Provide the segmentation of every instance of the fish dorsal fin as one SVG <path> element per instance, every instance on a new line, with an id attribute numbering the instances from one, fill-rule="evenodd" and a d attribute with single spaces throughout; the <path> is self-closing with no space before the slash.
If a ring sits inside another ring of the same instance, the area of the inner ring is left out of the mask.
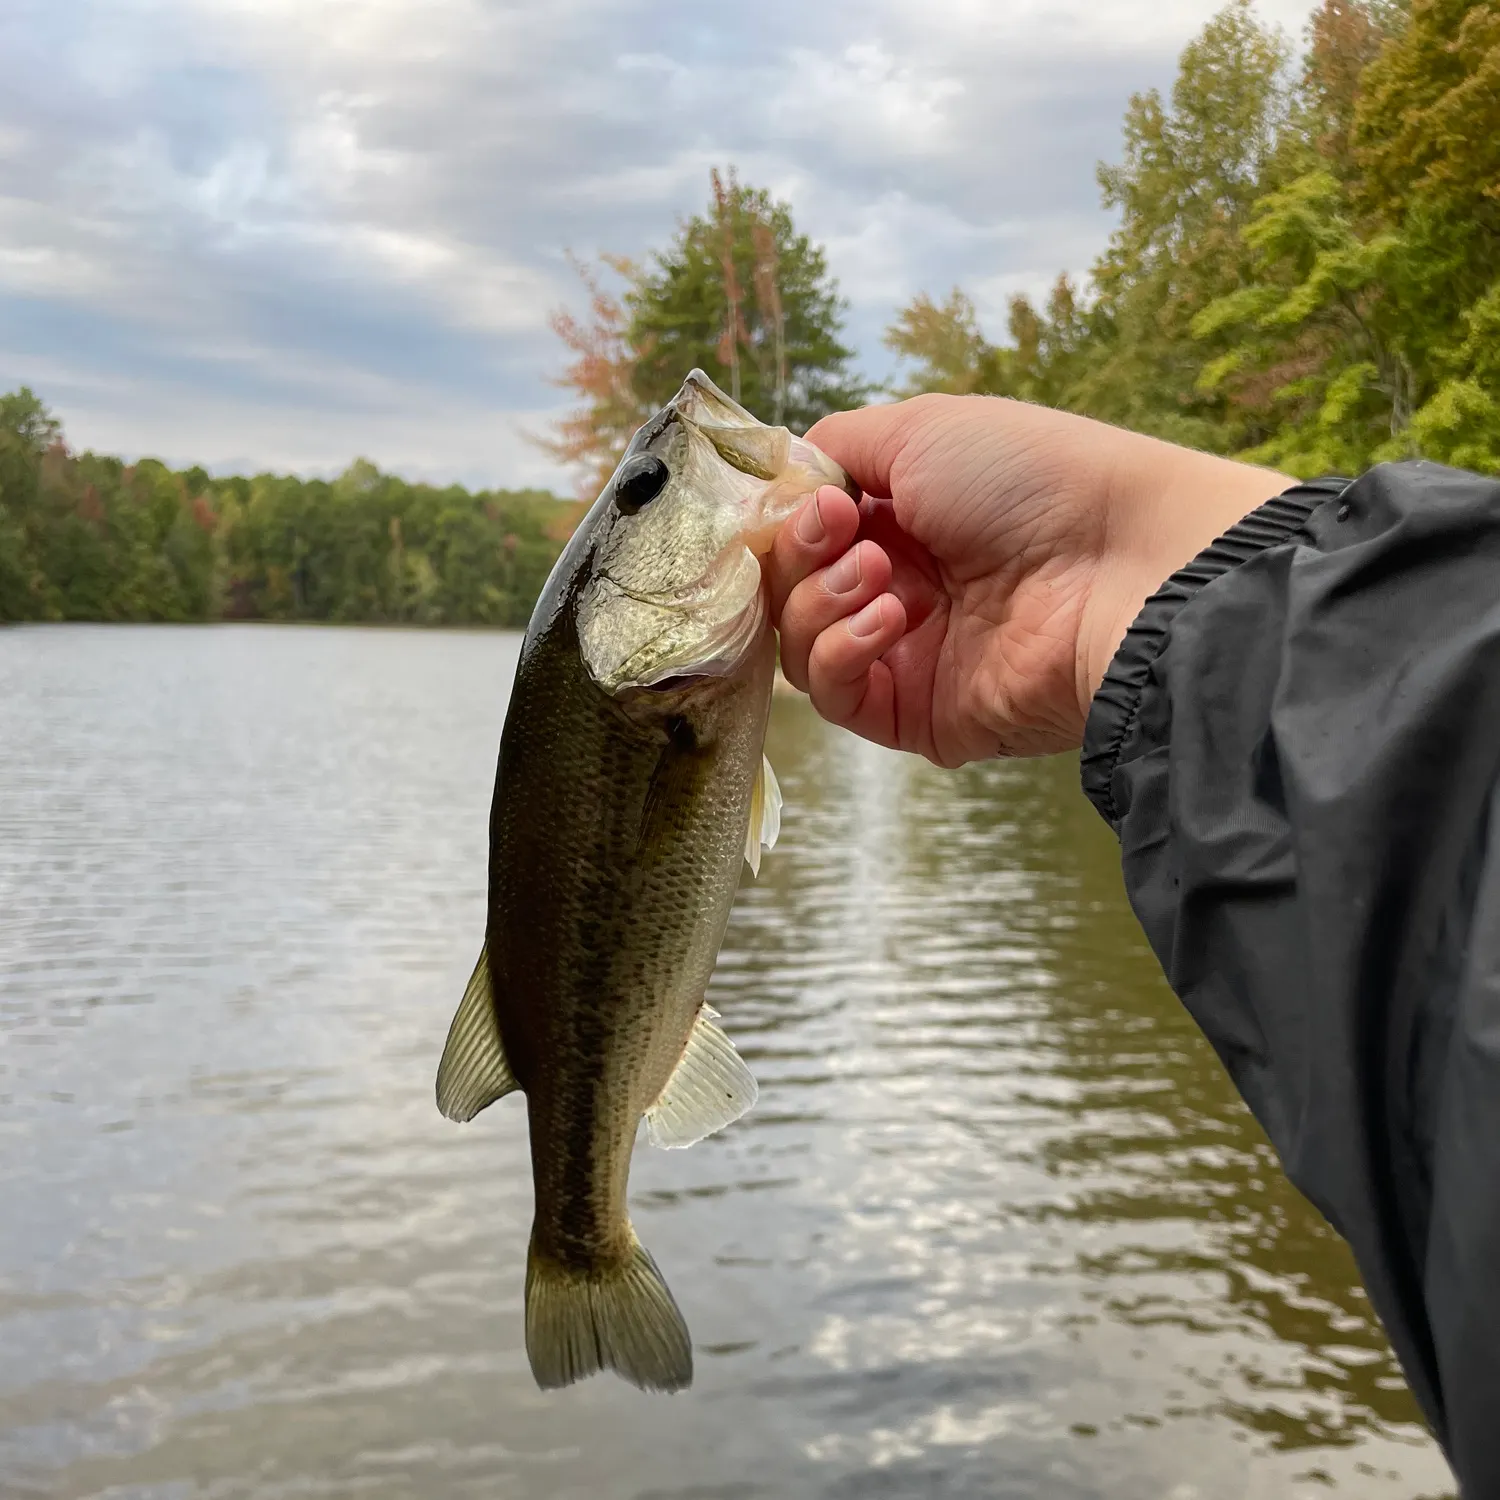
<path id="1" fill-rule="evenodd" d="M 758 1095 L 757 1082 L 725 1033 L 715 1023 L 717 1013 L 705 1003 L 700 1009 L 683 1054 L 656 1103 L 645 1114 L 649 1143 L 662 1148 L 687 1147 L 733 1122 L 751 1108 Z"/>
<path id="2" fill-rule="evenodd" d="M 487 953 L 483 948 L 452 1023 L 437 1074 L 436 1094 L 439 1111 L 447 1118 L 461 1122 L 472 1119 L 487 1106 L 519 1087 L 504 1052 L 494 1007 Z"/>
<path id="3" fill-rule="evenodd" d="M 753 790 L 744 854 L 754 876 L 758 876 L 762 849 L 769 849 L 773 847 L 779 834 L 782 805 L 782 796 L 773 770 L 767 758 L 763 754 L 761 768 Z"/>

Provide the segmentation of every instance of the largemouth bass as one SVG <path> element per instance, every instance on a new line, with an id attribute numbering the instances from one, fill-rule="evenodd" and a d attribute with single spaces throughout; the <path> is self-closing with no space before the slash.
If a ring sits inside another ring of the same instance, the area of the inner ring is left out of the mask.
<path id="1" fill-rule="evenodd" d="M 557 1388 L 607 1367 L 644 1389 L 679 1390 L 692 1380 L 690 1335 L 676 1303 L 627 1216 L 627 1178 L 640 1123 L 655 1146 L 687 1146 L 738 1118 L 756 1099 L 756 1083 L 704 1000 L 744 861 L 755 871 L 779 829 L 780 795 L 763 751 L 776 656 L 759 561 L 782 521 L 818 486 L 833 482 L 857 494 L 842 470 L 806 440 L 759 422 L 695 369 L 672 400 L 635 434 L 621 463 L 554 567 L 525 635 L 502 737 L 492 810 L 486 943 L 451 1027 L 436 1081 L 439 1109 L 464 1121 L 515 1089 L 526 1094 L 535 1203 L 526 1274 L 525 1344 L 537 1384 Z"/>

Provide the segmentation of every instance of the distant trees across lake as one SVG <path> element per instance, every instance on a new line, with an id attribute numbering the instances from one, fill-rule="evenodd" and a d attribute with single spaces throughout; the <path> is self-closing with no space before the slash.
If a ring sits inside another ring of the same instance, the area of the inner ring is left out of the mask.
<path id="1" fill-rule="evenodd" d="M 360 459 L 332 482 L 274 475 L 214 479 L 199 467 L 177 472 L 152 459 L 128 465 L 116 458 L 68 450 L 58 423 L 31 390 L 0 396 L 0 620 L 182 621 L 228 619 L 301 620 L 522 627 L 582 509 L 540 490 L 480 491 L 408 483 Z"/>

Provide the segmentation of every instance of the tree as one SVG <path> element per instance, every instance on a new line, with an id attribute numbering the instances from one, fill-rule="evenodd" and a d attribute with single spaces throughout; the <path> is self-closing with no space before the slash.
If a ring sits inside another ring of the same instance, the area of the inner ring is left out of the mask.
<path id="1" fill-rule="evenodd" d="M 1271 434 L 1241 456 L 1309 477 L 1326 471 L 1356 473 L 1376 459 L 1407 456 L 1415 377 L 1407 350 L 1401 302 L 1389 292 L 1409 279 L 1409 248 L 1399 235 L 1380 231 L 1362 238 L 1355 228 L 1341 184 L 1332 172 L 1320 166 L 1259 200 L 1243 236 L 1252 257 L 1248 284 L 1214 302 L 1194 319 L 1193 332 L 1206 342 L 1233 335 L 1233 345 L 1205 366 L 1198 381 L 1202 390 L 1236 390 L 1242 405 L 1254 405 L 1273 417 Z"/>
<path id="2" fill-rule="evenodd" d="M 1266 181 L 1289 109 L 1288 44 L 1280 32 L 1260 24 L 1247 0 L 1232 0 L 1183 52 L 1169 104 L 1154 90 L 1132 97 L 1125 115 L 1123 161 L 1098 168 L 1104 205 L 1119 210 L 1122 221 L 1093 270 L 1095 335 L 1100 347 L 1075 393 L 1079 408 L 1148 433 L 1221 451 L 1243 445 L 1240 419 L 1220 392 L 1199 388 L 1198 370 L 1217 350 L 1204 348 L 1192 333 L 1192 321 L 1204 308 L 1244 283 L 1249 255 L 1240 234 Z"/>
<path id="3" fill-rule="evenodd" d="M 573 357 L 555 384 L 574 393 L 582 403 L 558 423 L 552 436 L 539 439 L 540 447 L 579 473 L 579 494 L 591 498 L 608 480 L 632 434 L 650 414 L 651 406 L 635 388 L 634 373 L 639 354 L 630 339 L 629 316 L 622 297 L 604 285 L 606 272 L 629 287 L 638 284 L 643 274 L 637 265 L 621 256 L 603 255 L 598 269 L 576 260 L 572 262 L 589 295 L 588 313 L 582 320 L 564 309 L 553 310 L 549 323 Z"/>
<path id="4" fill-rule="evenodd" d="M 916 365 L 896 394 L 909 397 L 927 391 L 953 394 L 992 393 L 997 381 L 996 359 L 998 351 L 985 338 L 979 326 L 975 306 L 967 294 L 955 287 L 943 304 L 936 303 L 924 292 L 902 309 L 884 335 L 884 343 L 901 358 Z"/>
<path id="5" fill-rule="evenodd" d="M 41 466 L 45 453 L 60 439 L 60 425 L 28 387 L 0 397 L 0 620 L 35 618 L 46 612 L 47 587 L 37 563 L 34 538 Z"/>
<path id="6" fill-rule="evenodd" d="M 1012 345 L 999 365 L 1003 378 L 996 386 L 997 392 L 1065 409 L 1083 409 L 1082 384 L 1099 349 L 1096 318 L 1080 299 L 1071 278 L 1065 273 L 1058 277 L 1043 308 L 1039 312 L 1025 296 L 1014 296 L 1009 303 L 1008 329 Z"/>
<path id="7" fill-rule="evenodd" d="M 0 397 L 0 619 L 168 620 L 250 618 L 523 625 L 580 511 L 541 491 L 471 491 L 409 484 L 359 458 L 334 482 L 273 475 L 213 479 L 199 467 L 178 473 L 150 458 L 128 466 L 114 457 L 68 451 L 58 424 L 29 390 Z"/>
<path id="8" fill-rule="evenodd" d="M 1369 218 L 1389 224 L 1405 245 L 1406 279 L 1400 291 L 1407 351 L 1416 373 L 1412 441 L 1432 457 L 1500 473 L 1500 371 L 1492 354 L 1500 304 L 1500 8 L 1451 0 L 1415 0 L 1407 26 L 1375 57 L 1362 80 L 1352 139 L 1360 169 L 1356 204 Z"/>
<path id="9" fill-rule="evenodd" d="M 581 471 L 582 491 L 595 493 L 614 466 L 634 428 L 675 393 L 687 372 L 697 365 L 766 421 L 778 419 L 800 432 L 827 412 L 859 403 L 866 391 L 850 370 L 851 351 L 840 341 L 844 307 L 822 250 L 796 230 L 789 207 L 754 188 L 714 172 L 710 208 L 680 225 L 671 243 L 642 264 L 607 256 L 601 264 L 624 284 L 618 295 L 605 289 L 600 272 L 580 266 L 591 304 L 583 321 L 565 312 L 554 313 L 553 326 L 574 357 L 558 382 L 582 401 L 543 446 Z"/>
<path id="10" fill-rule="evenodd" d="M 1077 410 L 1170 438 L 1307 473 L 1346 470 L 1415 453 L 1500 471 L 1500 221 L 1500 7 L 1431 0 L 1324 0 L 1309 21 L 1300 77 L 1289 73 L 1284 39 L 1258 22 L 1246 0 L 1233 0 L 1185 51 L 1169 102 L 1154 92 L 1134 97 L 1126 113 L 1123 161 L 1099 172 L 1104 201 L 1121 212 L 1119 225 L 1082 295 L 1062 280 L 1043 309 L 1013 298 L 1005 345 L 988 345 L 961 290 L 939 305 L 922 296 L 900 313 L 887 342 L 918 365 L 913 387 L 996 391 Z"/>
<path id="11" fill-rule="evenodd" d="M 738 379 L 741 402 L 759 415 L 773 416 L 781 386 L 784 422 L 800 432 L 826 413 L 858 403 L 865 391 L 848 369 L 853 352 L 840 341 L 843 306 L 822 250 L 795 229 L 789 207 L 763 191 L 739 183 L 731 171 L 726 181 L 715 174 L 715 197 L 709 213 L 689 219 L 626 293 L 629 344 L 636 353 L 632 387 L 649 408 L 657 408 L 674 394 L 688 370 L 697 365 L 728 389 Z"/>
<path id="12" fill-rule="evenodd" d="M 1232 0 L 1184 51 L 1169 100 L 1154 90 L 1132 97 L 1124 120 L 1124 158 L 1097 171 L 1104 203 L 1120 212 L 1120 222 L 1083 291 L 1062 275 L 1041 308 L 1022 296 L 1010 300 L 1006 344 L 990 346 L 979 331 L 972 304 L 958 289 L 941 305 L 922 295 L 900 313 L 886 336 L 891 348 L 919 365 L 907 388 L 986 391 L 1051 404 L 1218 451 L 1231 451 L 1267 437 L 1259 412 L 1228 389 L 1199 383 L 1204 364 L 1234 346 L 1232 327 L 1194 327 L 1199 315 L 1251 279 L 1253 254 L 1242 236 L 1258 197 L 1275 177 L 1292 105 L 1286 40 L 1257 20 L 1247 0 Z"/>
<path id="13" fill-rule="evenodd" d="M 1366 72 L 1387 40 L 1400 33 L 1406 20 L 1403 8 L 1389 0 L 1324 0 L 1309 21 L 1301 91 L 1297 104 L 1293 144 L 1300 153 L 1309 146 L 1338 178 L 1348 182 L 1358 171 L 1351 141 Z"/>
<path id="14" fill-rule="evenodd" d="M 1265 410 L 1271 431 L 1244 455 L 1306 474 L 1332 468 L 1355 473 L 1371 462 L 1419 454 L 1500 473 L 1500 369 L 1491 351 L 1500 325 L 1500 117 L 1500 11 L 1422 0 L 1410 11 L 1327 0 L 1313 20 L 1302 104 L 1280 157 L 1300 174 L 1262 194 L 1242 235 L 1252 261 L 1245 284 L 1196 316 L 1193 331 L 1205 341 L 1232 334 L 1235 344 L 1205 365 L 1199 384 Z"/>

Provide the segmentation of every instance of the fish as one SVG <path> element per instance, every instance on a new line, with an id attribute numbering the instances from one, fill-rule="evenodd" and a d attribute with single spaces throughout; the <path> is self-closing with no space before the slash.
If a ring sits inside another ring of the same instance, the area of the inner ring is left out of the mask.
<path id="1" fill-rule="evenodd" d="M 645 1390 L 679 1391 L 693 1380 L 692 1342 L 682 1313 L 628 1217 L 627 1180 L 640 1126 L 655 1147 L 686 1147 L 736 1120 L 756 1101 L 757 1083 L 705 998 L 744 864 L 756 874 L 780 827 L 782 796 L 763 750 L 777 656 L 761 562 L 783 521 L 821 485 L 836 484 L 858 499 L 859 490 L 835 462 L 788 428 L 763 424 L 695 368 L 672 399 L 635 432 L 617 468 L 556 562 L 525 631 L 502 734 L 491 814 L 485 943 L 452 1023 L 437 1072 L 437 1105 L 448 1119 L 465 1122 L 513 1091 L 525 1095 L 535 1205 L 525 1273 L 525 1344 L 538 1387 L 559 1388 L 606 1369 Z"/>

